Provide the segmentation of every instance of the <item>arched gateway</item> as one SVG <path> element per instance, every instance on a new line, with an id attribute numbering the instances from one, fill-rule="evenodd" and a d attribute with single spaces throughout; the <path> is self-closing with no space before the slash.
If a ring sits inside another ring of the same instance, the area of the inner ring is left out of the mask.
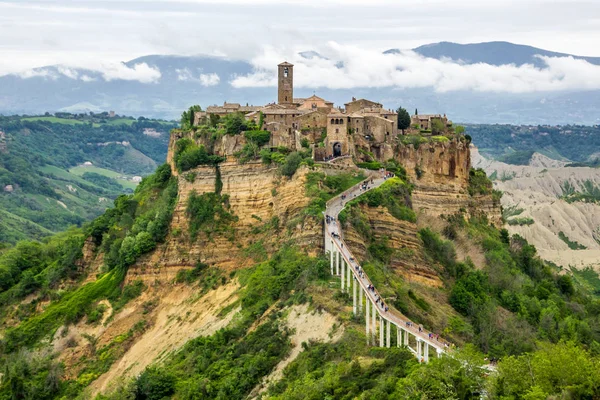
<path id="1" fill-rule="evenodd" d="M 342 155 L 342 147 L 340 143 L 339 142 L 335 142 L 333 145 L 333 155 L 334 157 L 338 157 Z"/>

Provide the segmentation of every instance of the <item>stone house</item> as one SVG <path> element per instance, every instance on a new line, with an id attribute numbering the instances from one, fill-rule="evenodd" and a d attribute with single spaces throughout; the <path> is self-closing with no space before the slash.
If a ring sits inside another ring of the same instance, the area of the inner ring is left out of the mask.
<path id="1" fill-rule="evenodd" d="M 262 114 L 263 122 L 263 129 L 271 132 L 270 147 L 284 146 L 294 150 L 299 149 L 301 143 L 307 140 L 312 146 L 316 161 L 327 157 L 345 155 L 356 155 L 356 146 L 364 147 L 370 152 L 389 151 L 393 146 L 399 133 L 397 125 L 398 117 L 397 112 L 384 108 L 382 104 L 370 100 L 353 98 L 341 108 L 336 108 L 333 103 L 314 94 L 307 98 L 294 98 L 293 73 L 293 64 L 285 62 L 278 65 L 278 102 L 260 106 L 242 106 L 237 103 L 225 103 L 221 106 L 209 106 L 205 112 L 197 112 L 194 116 L 194 124 L 198 125 L 203 118 L 211 114 L 223 116 L 233 113 L 242 113 L 248 119 L 258 124 Z M 439 116 L 415 116 L 419 126 L 423 125 L 423 129 L 430 129 L 432 119 L 441 118 L 448 124 L 447 118 Z M 420 117 L 425 117 L 422 123 Z"/>
<path id="2" fill-rule="evenodd" d="M 441 121 L 444 127 L 448 127 L 452 125 L 452 122 L 448 120 L 445 114 L 444 115 L 436 114 L 419 114 L 411 116 L 411 127 L 421 130 L 432 130 L 433 124 L 435 120 Z"/>

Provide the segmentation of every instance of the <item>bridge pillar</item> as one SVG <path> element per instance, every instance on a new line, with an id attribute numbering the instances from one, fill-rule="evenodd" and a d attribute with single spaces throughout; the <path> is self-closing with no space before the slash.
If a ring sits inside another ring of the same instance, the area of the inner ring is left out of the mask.
<path id="1" fill-rule="evenodd" d="M 344 292 L 345 290 L 345 262 L 341 254 L 342 253 L 338 253 L 340 254 L 341 261 L 340 259 L 341 269 L 341 276 L 340 274 L 341 282 L 341 291 Z"/>
<path id="2" fill-rule="evenodd" d="M 389 348 L 391 347 L 391 323 L 390 321 L 386 321 L 386 347 Z"/>
<path id="3" fill-rule="evenodd" d="M 350 263 L 346 263 L 347 279 L 348 292 L 351 289 L 350 282 L 352 282 L 353 274 L 351 268 L 352 270 L 352 266 Z"/>
<path id="4" fill-rule="evenodd" d="M 329 251 L 330 257 L 331 274 L 333 277 L 334 273 L 334 252 L 332 247 Z"/>
<path id="5" fill-rule="evenodd" d="M 423 342 L 424 349 L 423 354 L 424 361 L 427 362 L 429 361 L 429 346 L 427 342 Z"/>
<path id="6" fill-rule="evenodd" d="M 335 258 L 336 266 L 336 275 L 340 276 L 340 267 L 339 260 L 340 262 L 339 252 L 336 251 L 336 260 Z"/>
<path id="7" fill-rule="evenodd" d="M 365 300 L 366 318 L 365 316 L 366 326 L 366 330 L 367 344 L 370 344 L 370 322 L 371 324 L 370 317 L 370 307 L 368 295 Z"/>
<path id="8" fill-rule="evenodd" d="M 353 315 L 356 316 L 357 314 L 357 290 L 358 282 L 354 279 L 350 280 L 353 284 L 353 291 L 352 289 L 353 295 Z"/>
<path id="9" fill-rule="evenodd" d="M 356 285 L 358 286 L 358 295 L 359 293 L 358 302 L 358 310 L 362 315 L 363 307 L 363 290 L 361 286 L 360 285 Z M 356 282 L 357 284 L 359 283 L 357 282 Z"/>
<path id="10" fill-rule="evenodd" d="M 438 348 L 436 348 L 436 352 L 437 358 L 441 358 L 441 357 L 443 353 L 442 349 Z"/>
<path id="11" fill-rule="evenodd" d="M 421 339 L 417 337 L 416 340 L 416 345 L 417 343 L 416 349 L 417 353 L 417 357 L 419 361 L 420 362 L 422 358 L 422 343 Z"/>
<path id="12" fill-rule="evenodd" d="M 372 322 L 371 320 L 372 326 L 372 341 L 375 346 L 376 344 L 376 326 L 377 328 L 376 320 L 377 312 L 376 308 L 376 304 L 373 302 L 371 302 L 372 310 Z"/>
<path id="13" fill-rule="evenodd" d="M 397 336 L 397 347 L 400 347 L 401 345 L 401 338 L 402 332 L 400 327 L 398 326 L 396 326 Z"/>
<path id="14" fill-rule="evenodd" d="M 381 347 L 385 347 L 384 338 L 385 321 L 381 315 L 379 316 L 380 324 L 380 335 L 379 346 Z"/>

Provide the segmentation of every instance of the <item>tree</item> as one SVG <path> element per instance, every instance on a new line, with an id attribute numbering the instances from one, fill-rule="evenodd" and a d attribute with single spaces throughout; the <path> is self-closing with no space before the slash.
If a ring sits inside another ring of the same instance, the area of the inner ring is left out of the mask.
<path id="1" fill-rule="evenodd" d="M 280 168 L 280 172 L 284 175 L 288 177 L 292 177 L 295 173 L 299 166 L 302 161 L 302 157 L 299 152 L 294 152 L 287 155 L 284 164 L 282 164 Z"/>
<path id="2" fill-rule="evenodd" d="M 415 111 L 415 115 L 418 115 L 418 111 L 416 107 Z"/>
<path id="3" fill-rule="evenodd" d="M 464 126 L 458 125 L 455 128 L 455 133 L 458 134 L 462 134 L 466 131 L 465 130 Z"/>
<path id="4" fill-rule="evenodd" d="M 439 119 L 432 119 L 431 128 L 433 135 L 443 133 L 445 129 L 445 126 L 443 122 Z"/>
<path id="5" fill-rule="evenodd" d="M 158 400 L 169 397 L 174 394 L 176 379 L 172 374 L 167 371 L 153 367 L 149 367 L 137 378 L 135 397 L 136 399 L 151 400 Z"/>
<path id="6" fill-rule="evenodd" d="M 181 128 L 184 129 L 189 129 L 193 126 L 194 120 L 194 113 L 197 112 L 202 111 L 201 107 L 199 105 L 195 105 L 190 107 L 188 111 L 184 111 L 182 114 L 181 119 Z"/>
<path id="7" fill-rule="evenodd" d="M 408 112 L 407 112 L 405 108 L 399 107 L 397 111 L 398 115 L 398 128 L 401 129 L 403 134 L 404 134 L 405 129 L 410 128 L 411 118 Z"/>

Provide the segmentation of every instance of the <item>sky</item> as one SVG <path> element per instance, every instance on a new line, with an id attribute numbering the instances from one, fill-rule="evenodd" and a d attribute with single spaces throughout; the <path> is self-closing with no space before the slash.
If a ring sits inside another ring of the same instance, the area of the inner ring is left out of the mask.
<path id="1" fill-rule="evenodd" d="M 0 74 L 16 73 L 25 78 L 36 75 L 32 68 L 55 64 L 99 70 L 105 79 L 135 79 L 148 84 L 160 79 L 161 73 L 143 64 L 128 68 L 119 63 L 149 54 L 212 55 L 249 61 L 257 68 L 254 74 L 234 79 L 231 84 L 238 87 L 273 85 L 271 63 L 282 58 L 292 60 L 298 51 L 315 50 L 343 61 L 348 66 L 344 74 L 335 74 L 335 64 L 316 60 L 304 63 L 306 74 L 300 85 L 327 86 L 336 88 L 363 85 L 411 85 L 426 72 L 429 79 L 425 86 L 434 85 L 438 91 L 465 89 L 495 91 L 502 85 L 502 90 L 515 92 L 580 88 L 600 87 L 600 70 L 573 60 L 547 60 L 549 71 L 542 73 L 527 68 L 467 67 L 441 61 L 424 60 L 409 51 L 383 61 L 377 55 L 388 48 L 410 49 L 424 44 L 442 41 L 469 43 L 500 40 L 529 45 L 549 50 L 585 56 L 600 56 L 600 1 L 596 0 L 391 0 L 24 0 L 0 1 Z M 194 79 L 207 86 L 221 80 L 216 71 L 198 76 L 195 71 L 188 71 Z M 385 65 L 373 66 L 373 57 Z M 73 78 L 85 80 L 85 75 Z M 475 83 L 467 82 L 473 76 Z"/>

